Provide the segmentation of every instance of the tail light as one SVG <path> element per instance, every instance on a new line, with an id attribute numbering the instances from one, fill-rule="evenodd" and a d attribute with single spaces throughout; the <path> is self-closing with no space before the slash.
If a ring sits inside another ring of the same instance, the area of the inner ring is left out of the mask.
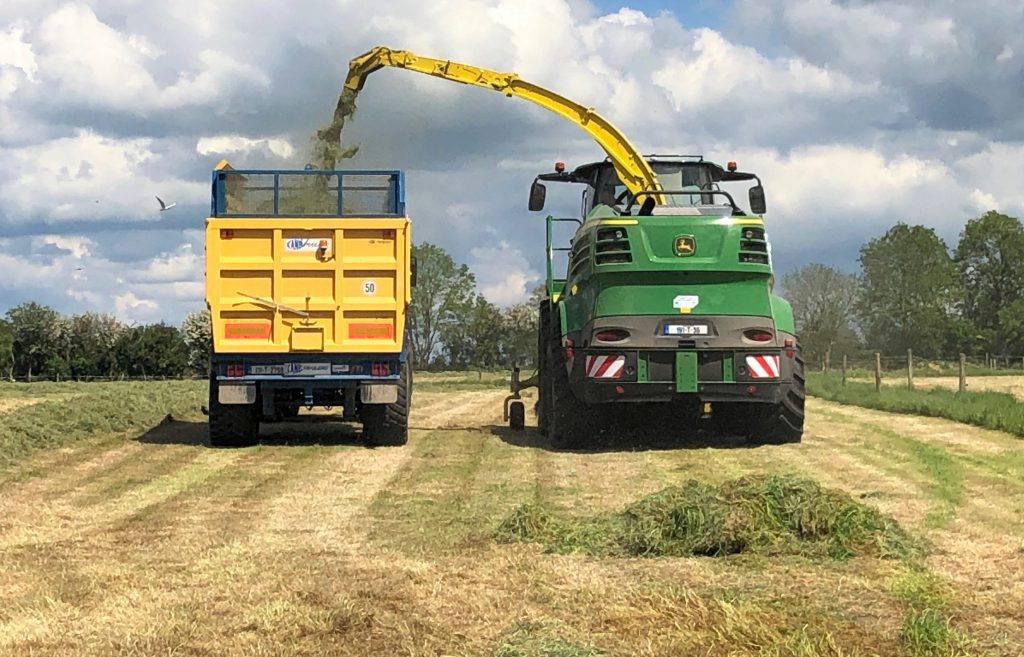
<path id="1" fill-rule="evenodd" d="M 382 377 L 389 376 L 391 373 L 390 363 L 385 361 L 386 362 L 376 362 L 372 363 L 372 376 Z"/>
<path id="2" fill-rule="evenodd" d="M 240 378 L 244 376 L 244 366 L 241 364 L 230 364 L 227 366 L 226 373 L 227 377 L 234 378 Z"/>
<path id="3" fill-rule="evenodd" d="M 594 336 L 595 341 L 606 342 L 619 342 L 628 339 L 630 336 L 630 332 L 623 329 L 605 329 L 597 332 Z"/>
<path id="4" fill-rule="evenodd" d="M 762 343 L 770 342 L 775 338 L 772 332 L 760 329 L 751 329 L 744 332 L 745 338 L 752 341 Z"/>

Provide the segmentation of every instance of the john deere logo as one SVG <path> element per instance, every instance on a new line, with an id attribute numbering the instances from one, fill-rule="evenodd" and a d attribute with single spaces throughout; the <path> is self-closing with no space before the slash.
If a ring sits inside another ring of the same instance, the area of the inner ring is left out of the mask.
<path id="1" fill-rule="evenodd" d="M 688 235 L 680 235 L 675 238 L 674 249 L 677 256 L 690 256 L 694 254 L 696 248 L 695 237 Z"/>

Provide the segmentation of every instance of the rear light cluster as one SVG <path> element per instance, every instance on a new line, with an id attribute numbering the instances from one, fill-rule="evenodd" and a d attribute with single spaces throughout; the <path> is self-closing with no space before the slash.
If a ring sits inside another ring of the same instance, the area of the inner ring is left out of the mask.
<path id="1" fill-rule="evenodd" d="M 390 362 L 372 362 L 372 376 L 381 377 L 390 376 L 391 372 Z"/>
<path id="2" fill-rule="evenodd" d="M 769 265 L 768 246 L 764 228 L 751 226 L 747 226 L 742 228 L 738 259 L 741 263 Z"/>
<path id="3" fill-rule="evenodd" d="M 745 331 L 744 332 L 744 337 L 749 340 L 760 343 L 765 343 L 770 342 L 775 338 L 772 332 L 761 329 L 750 329 Z"/>
<path id="4" fill-rule="evenodd" d="M 601 342 L 620 342 L 629 338 L 630 334 L 629 331 L 622 329 L 603 329 L 594 334 L 594 340 Z"/>
<path id="5" fill-rule="evenodd" d="M 229 364 L 226 369 L 226 373 L 227 377 L 232 378 L 237 378 L 244 377 L 245 373 L 244 366 L 241 364 Z"/>
<path id="6" fill-rule="evenodd" d="M 627 231 L 623 226 L 619 228 L 607 228 L 599 230 L 597 234 L 597 241 L 595 246 L 596 264 L 620 264 L 633 262 Z"/>

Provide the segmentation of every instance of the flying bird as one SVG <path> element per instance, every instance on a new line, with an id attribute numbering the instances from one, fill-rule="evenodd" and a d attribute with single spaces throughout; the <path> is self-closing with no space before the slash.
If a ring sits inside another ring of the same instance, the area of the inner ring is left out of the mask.
<path id="1" fill-rule="evenodd" d="M 160 212 L 164 212 L 176 206 L 176 201 L 169 204 L 165 203 L 159 196 L 155 197 L 158 202 L 160 206 Z"/>

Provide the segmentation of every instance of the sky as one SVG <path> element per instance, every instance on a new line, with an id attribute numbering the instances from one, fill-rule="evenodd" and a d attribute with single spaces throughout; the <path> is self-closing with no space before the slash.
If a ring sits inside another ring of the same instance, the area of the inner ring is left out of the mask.
<path id="1" fill-rule="evenodd" d="M 203 225 L 209 210 L 209 171 L 222 157 L 243 168 L 301 168 L 308 160 L 310 134 L 332 114 L 349 59 L 379 44 L 519 74 L 602 112 L 644 152 L 697 153 L 759 173 L 766 187 L 774 264 L 779 274 L 815 261 L 854 271 L 860 246 L 898 221 L 928 224 L 951 245 L 967 220 L 992 209 L 1024 217 L 1024 112 L 1024 4 L 1017 0 L 734 0 L 642 1 L 624 5 L 616 0 L 395 0 L 384 4 L 349 0 L 268 1 L 4 0 L 0 5 L 0 311 L 32 299 L 66 312 L 107 311 L 129 322 L 180 321 L 186 313 L 203 308 Z M 562 160 L 572 167 L 604 156 L 580 129 L 524 101 L 399 70 L 384 69 L 369 78 L 343 140 L 361 147 L 351 166 L 405 169 L 414 239 L 439 244 L 476 273 L 480 291 L 500 306 L 524 300 L 544 272 L 543 218 L 525 209 L 533 176 Z M 579 189 L 549 190 L 550 206 L 566 215 L 579 208 Z M 164 214 L 157 211 L 156 195 L 179 205 Z"/>

